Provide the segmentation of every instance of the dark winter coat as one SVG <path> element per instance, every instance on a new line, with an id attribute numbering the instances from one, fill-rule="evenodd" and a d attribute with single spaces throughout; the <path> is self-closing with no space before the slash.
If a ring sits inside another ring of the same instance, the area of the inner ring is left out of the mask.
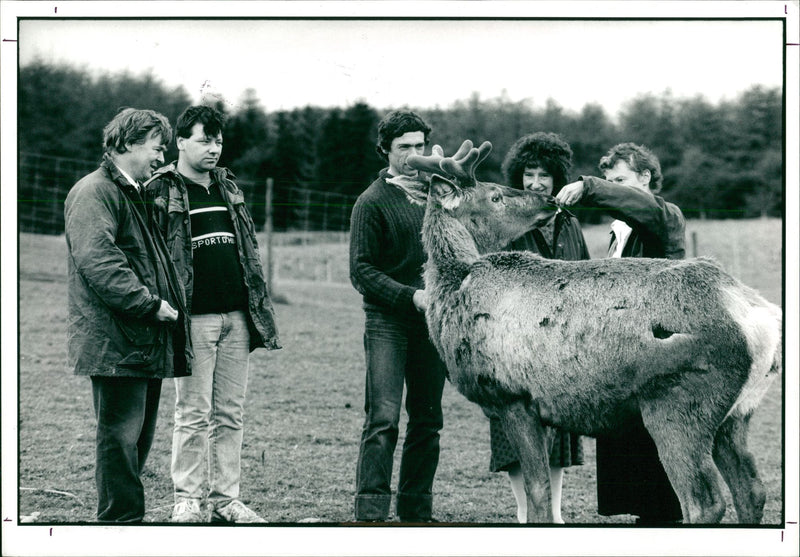
<path id="1" fill-rule="evenodd" d="M 538 229 L 534 229 L 512 243 L 505 249 L 517 251 L 531 251 L 549 259 L 568 260 L 582 260 L 591 259 L 579 222 L 576 217 L 562 208 L 555 216 L 554 229 L 554 244 L 549 246 L 542 232 Z"/>
<path id="2" fill-rule="evenodd" d="M 250 349 L 264 347 L 271 350 L 281 348 L 271 299 L 267 287 L 257 243 L 254 224 L 245 204 L 244 195 L 234 182 L 235 176 L 227 169 L 219 167 L 210 171 L 212 182 L 218 185 L 232 221 L 245 285 L 248 295 L 248 323 L 250 331 Z M 153 212 L 153 219 L 165 238 L 169 254 L 173 260 L 186 293 L 187 307 L 192 308 L 193 280 L 192 239 L 187 188 L 174 162 L 158 170 L 145 186 L 148 209 Z"/>
<path id="3" fill-rule="evenodd" d="M 106 158 L 99 169 L 79 180 L 69 192 L 65 201 L 65 227 L 68 256 L 68 363 L 76 375 L 160 378 L 190 374 L 191 352 L 189 325 L 183 289 L 167 253 L 163 238 L 149 226 L 142 199 L 134 186 L 129 183 L 110 159 Z M 179 312 L 178 322 L 160 322 L 154 318 L 163 299 Z"/>
<path id="4" fill-rule="evenodd" d="M 613 217 L 623 221 L 633 229 L 622 252 L 621 257 L 638 257 L 680 259 L 685 258 L 685 219 L 679 208 L 660 197 L 628 186 L 623 186 L 595 177 L 582 177 L 584 188 L 582 200 L 583 205 L 600 208 Z M 608 254 L 614 253 L 616 239 L 612 232 Z"/>
<path id="5" fill-rule="evenodd" d="M 682 514 L 680 505 L 661 463 L 654 442 L 638 416 L 615 435 L 598 435 L 596 441 L 597 483 L 598 512 L 602 515 L 630 514 L 652 521 L 680 521 Z M 607 213 L 629 225 L 633 229 L 621 253 L 621 257 L 638 257 L 683 259 L 685 255 L 685 220 L 679 208 L 657 196 L 627 186 L 623 186 L 593 177 L 583 177 L 585 189 L 582 204 L 603 208 Z M 616 238 L 612 231 L 608 252 L 609 256 L 616 251 Z"/>

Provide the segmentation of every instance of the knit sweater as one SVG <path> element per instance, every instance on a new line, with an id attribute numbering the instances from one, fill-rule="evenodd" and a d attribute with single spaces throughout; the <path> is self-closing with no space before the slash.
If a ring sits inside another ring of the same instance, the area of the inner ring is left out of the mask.
<path id="1" fill-rule="evenodd" d="M 379 176 L 358 198 L 352 211 L 350 237 L 350 276 L 353 286 L 363 295 L 364 309 L 376 309 L 404 315 L 413 316 L 419 314 L 412 302 L 414 291 L 424 289 L 422 268 L 426 258 L 422 244 L 421 233 L 425 207 L 412 204 L 401 190 L 395 186 L 387 183 L 388 169 L 383 169 Z"/>

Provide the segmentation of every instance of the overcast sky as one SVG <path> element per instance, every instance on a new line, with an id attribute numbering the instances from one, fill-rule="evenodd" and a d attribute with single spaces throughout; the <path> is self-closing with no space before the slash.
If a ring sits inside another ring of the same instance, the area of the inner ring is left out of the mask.
<path id="1" fill-rule="evenodd" d="M 216 19 L 196 20 L 21 20 L 19 28 L 19 62 L 24 65 L 37 57 L 96 70 L 141 72 L 149 69 L 169 86 L 183 85 L 196 101 L 202 93 L 220 95 L 235 108 L 246 88 L 253 88 L 268 111 L 305 106 L 347 106 L 362 99 L 377 109 L 402 106 L 445 107 L 478 91 L 483 100 L 505 94 L 512 102 L 527 99 L 539 108 L 551 97 L 568 110 L 578 110 L 588 103 L 600 103 L 612 116 L 626 100 L 642 93 L 671 91 L 676 98 L 702 94 L 713 102 L 731 98 L 754 84 L 781 86 L 783 71 L 783 35 L 780 21 L 558 20 L 312 20 Z"/>

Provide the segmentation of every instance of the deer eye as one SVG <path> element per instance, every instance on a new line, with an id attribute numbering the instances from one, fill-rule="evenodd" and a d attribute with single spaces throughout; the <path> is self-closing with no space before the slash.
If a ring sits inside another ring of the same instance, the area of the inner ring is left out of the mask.
<path id="1" fill-rule="evenodd" d="M 502 199 L 502 195 L 496 193 L 492 195 L 491 200 L 493 203 L 497 203 L 501 201 Z"/>

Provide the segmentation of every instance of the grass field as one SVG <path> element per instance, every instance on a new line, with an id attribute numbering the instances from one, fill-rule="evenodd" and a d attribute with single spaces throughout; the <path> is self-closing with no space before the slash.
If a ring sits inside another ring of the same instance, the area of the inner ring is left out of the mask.
<path id="1" fill-rule="evenodd" d="M 273 287 L 288 303 L 275 306 L 284 349 L 271 352 L 259 350 L 252 354 L 243 455 L 242 498 L 272 523 L 318 521 L 338 523 L 351 521 L 355 465 L 363 413 L 363 316 L 358 295 L 347 282 L 347 246 L 342 244 L 294 245 L 290 241 L 275 247 L 274 260 L 279 270 Z M 43 523 L 81 523 L 94 521 L 96 501 L 94 482 L 94 423 L 89 379 L 75 377 L 65 368 L 66 320 L 65 246 L 63 237 L 24 235 L 20 238 L 19 323 L 19 514 L 38 512 Z M 462 397 L 448 383 L 444 397 L 445 425 L 441 437 L 441 458 L 434 488 L 436 517 L 447 523 L 514 523 L 515 507 L 505 476 L 488 472 L 489 449 L 488 422 L 479 408 Z M 688 233 L 697 232 L 699 255 L 712 255 L 733 273 L 775 302 L 781 304 L 781 223 L 775 219 L 741 222 L 689 222 Z M 782 524 L 782 383 L 775 382 L 754 416 L 750 442 L 768 491 L 764 524 Z M 169 468 L 174 390 L 171 380 L 164 382 L 157 435 L 144 476 L 148 509 L 146 521 L 167 521 L 173 502 Z M 564 519 L 571 524 L 630 524 L 631 516 L 603 517 L 596 514 L 593 440 L 585 439 L 586 464 L 566 471 L 563 498 Z M 587 227 L 586 235 L 593 257 L 601 257 L 605 250 L 607 227 Z M 736 519 L 730 507 L 723 522 L 731 523 Z"/>

